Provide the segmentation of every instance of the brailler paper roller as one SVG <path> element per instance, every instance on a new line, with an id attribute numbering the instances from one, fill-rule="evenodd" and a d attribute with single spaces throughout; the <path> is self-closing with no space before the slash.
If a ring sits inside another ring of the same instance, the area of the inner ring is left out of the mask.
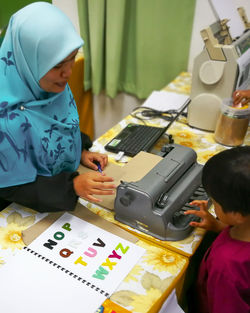
<path id="1" fill-rule="evenodd" d="M 123 223 L 162 240 L 181 240 L 187 237 L 193 229 L 189 224 L 191 220 L 200 220 L 195 215 L 184 215 L 183 212 L 189 209 L 200 209 L 189 204 L 193 199 L 202 199 L 207 200 L 208 198 L 201 184 L 202 165 L 198 164 L 196 160 L 197 158 L 196 152 L 190 148 L 175 144 L 163 146 L 161 154 L 164 158 L 140 180 L 135 182 L 126 182 L 122 181 L 118 187 L 115 202 L 115 219 Z"/>

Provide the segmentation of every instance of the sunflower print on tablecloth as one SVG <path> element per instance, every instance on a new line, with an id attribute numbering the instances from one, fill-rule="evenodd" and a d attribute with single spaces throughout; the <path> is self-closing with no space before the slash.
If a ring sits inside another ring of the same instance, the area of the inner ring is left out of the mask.
<path id="1" fill-rule="evenodd" d="M 25 246 L 22 240 L 22 231 L 23 231 L 29 226 L 33 224 L 35 220 L 35 216 L 22 217 L 21 213 L 16 212 L 14 212 L 9 215 L 8 216 L 6 220 L 8 225 L 0 227 L 0 243 L 1 249 L 9 249 L 13 250 L 17 249 L 21 249 Z"/>
<path id="2" fill-rule="evenodd" d="M 134 313 L 146 313 L 150 307 L 152 307 L 160 298 L 164 292 L 172 286 L 174 280 L 181 272 L 182 274 L 188 263 L 188 259 L 172 251 L 154 246 L 140 240 L 136 244 L 146 249 L 146 253 L 135 267 L 123 281 L 120 285 L 115 293 L 111 296 L 111 300 Z"/>

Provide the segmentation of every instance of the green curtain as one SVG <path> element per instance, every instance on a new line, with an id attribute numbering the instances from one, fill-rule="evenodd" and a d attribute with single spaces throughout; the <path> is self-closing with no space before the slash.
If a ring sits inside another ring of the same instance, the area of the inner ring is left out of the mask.
<path id="1" fill-rule="evenodd" d="M 97 94 L 105 88 L 107 96 L 115 97 L 118 91 L 122 91 L 133 94 L 142 99 L 147 97 L 152 91 L 161 89 L 181 72 L 187 70 L 188 59 L 195 4 L 195 0 L 78 0 L 79 19 L 81 34 L 85 42 L 84 49 L 85 64 L 84 85 L 86 90 L 92 88 L 93 93 Z"/>
<path id="2" fill-rule="evenodd" d="M 34 2 L 38 2 L 39 1 L 29 0 L 8 0 L 0 0 L 0 27 L 3 27 L 7 25 L 12 14 L 13 14 L 20 9 L 29 4 Z M 50 2 L 51 4 L 52 0 L 39 0 L 41 1 Z"/>
<path id="3" fill-rule="evenodd" d="M 13 14 L 20 9 L 29 4 L 34 2 L 38 2 L 39 1 L 27 0 L 22 0 L 14 1 L 12 0 L 8 1 L 4 0 L 0 0 L 0 47 L 4 38 L 5 32 L 10 18 L 12 14 Z M 44 0 L 42 1 L 48 2 L 52 3 L 52 0 Z"/>

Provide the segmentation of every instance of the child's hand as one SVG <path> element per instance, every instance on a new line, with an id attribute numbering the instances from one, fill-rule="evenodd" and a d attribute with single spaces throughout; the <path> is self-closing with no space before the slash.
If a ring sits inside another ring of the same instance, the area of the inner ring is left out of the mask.
<path id="1" fill-rule="evenodd" d="M 214 217 L 208 210 L 208 201 L 202 200 L 196 200 L 189 203 L 192 205 L 196 206 L 200 208 L 200 210 L 188 210 L 183 213 L 186 214 L 191 214 L 196 215 L 196 216 L 201 218 L 201 222 L 190 222 L 190 226 L 203 228 L 204 229 L 212 231 L 219 232 L 227 226 L 221 222 Z"/>

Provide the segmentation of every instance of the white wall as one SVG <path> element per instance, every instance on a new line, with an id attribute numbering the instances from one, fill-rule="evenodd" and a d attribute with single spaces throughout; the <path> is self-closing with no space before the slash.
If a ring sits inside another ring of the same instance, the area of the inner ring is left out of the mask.
<path id="1" fill-rule="evenodd" d="M 130 95 L 121 92 L 114 100 L 102 94 L 94 96 L 94 109 L 95 131 L 95 138 L 97 138 L 114 125 L 131 112 L 132 109 L 142 103 L 142 101 Z M 216 21 L 216 17 L 209 3 L 209 0 L 196 0 L 196 4 L 190 49 L 189 54 L 188 71 L 192 72 L 194 58 L 202 51 L 204 44 L 200 35 L 200 31 Z M 52 3 L 65 12 L 72 21 L 77 31 L 80 33 L 78 15 L 77 0 L 53 0 Z M 249 20 L 250 20 L 250 0 L 211 0 L 220 2 L 224 1 L 227 7 L 230 1 L 236 7 L 244 6 Z M 101 124 L 97 122 L 101 120 Z"/>
<path id="2" fill-rule="evenodd" d="M 78 12 L 77 0 L 52 0 L 52 3 L 59 8 L 69 17 L 76 29 L 79 34 L 80 34 L 80 29 L 79 25 Z"/>
<path id="3" fill-rule="evenodd" d="M 203 47 L 204 46 L 203 41 L 200 35 L 200 30 L 204 28 L 205 28 L 211 24 L 216 21 L 215 17 L 213 13 L 209 4 L 208 0 L 196 0 L 196 5 L 193 26 L 189 56 L 188 71 L 192 72 L 194 58 L 202 51 Z"/>

